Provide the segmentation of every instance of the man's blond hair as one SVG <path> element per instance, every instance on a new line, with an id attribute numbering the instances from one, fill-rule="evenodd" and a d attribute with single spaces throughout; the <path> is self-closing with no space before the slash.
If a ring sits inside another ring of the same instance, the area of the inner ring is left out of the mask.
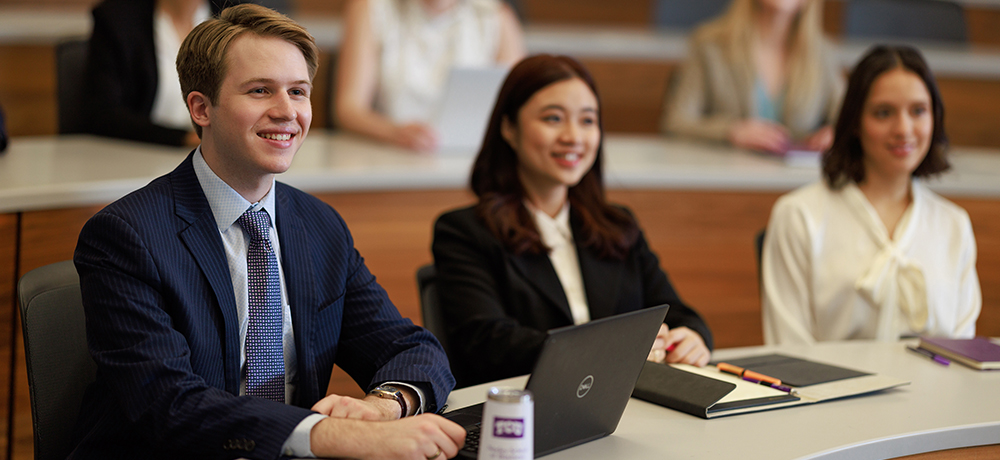
<path id="1" fill-rule="evenodd" d="M 260 37 L 273 37 L 282 39 L 297 46 L 301 51 L 308 67 L 309 79 L 313 79 L 317 70 L 318 51 L 313 37 L 301 26 L 286 16 L 263 6 L 252 4 L 241 4 L 223 10 L 218 18 L 214 18 L 197 25 L 185 38 L 178 53 L 176 64 L 183 97 L 187 100 L 187 96 L 193 91 L 197 91 L 205 95 L 212 104 L 217 104 L 220 88 L 227 71 L 226 54 L 231 43 L 240 36 L 246 33 L 252 33 Z M 201 136 L 201 126 L 195 125 L 196 132 Z"/>

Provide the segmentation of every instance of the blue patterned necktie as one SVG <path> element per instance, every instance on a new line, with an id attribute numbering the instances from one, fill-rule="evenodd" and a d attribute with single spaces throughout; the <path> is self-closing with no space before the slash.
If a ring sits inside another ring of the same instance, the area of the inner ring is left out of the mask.
<path id="1" fill-rule="evenodd" d="M 285 387 L 285 376 L 282 337 L 282 311 L 279 272 L 277 260 L 269 238 L 270 219 L 266 210 L 254 211 L 250 209 L 237 220 L 250 237 L 247 259 L 248 283 L 248 322 L 246 338 L 246 394 L 284 403 Z"/>

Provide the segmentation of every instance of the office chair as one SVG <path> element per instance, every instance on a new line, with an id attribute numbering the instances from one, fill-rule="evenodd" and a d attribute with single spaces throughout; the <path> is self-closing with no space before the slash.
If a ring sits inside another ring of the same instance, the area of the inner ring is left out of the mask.
<path id="1" fill-rule="evenodd" d="M 731 2 L 731 0 L 656 0 L 653 4 L 654 11 L 652 15 L 654 26 L 664 28 L 691 29 L 702 23 L 722 14 Z"/>
<path id="2" fill-rule="evenodd" d="M 438 339 L 450 361 L 452 361 L 452 352 L 448 343 L 444 318 L 437 292 L 437 274 L 434 264 L 428 264 L 419 268 L 417 272 L 417 282 L 419 291 L 424 328 L 428 330 Z M 461 370 L 452 366 L 451 370 L 460 386 L 465 381 L 461 375 Z"/>
<path id="3" fill-rule="evenodd" d="M 55 50 L 56 58 L 58 126 L 60 134 L 83 133 L 83 98 L 84 84 L 82 80 L 85 70 L 89 46 L 89 40 L 69 40 L 58 43 Z"/>
<path id="4" fill-rule="evenodd" d="M 845 5 L 844 26 L 845 36 L 851 38 L 883 38 L 929 40 L 964 44 L 968 42 L 967 24 L 962 6 L 952 1 L 940 0 L 851 0 Z"/>
<path id="5" fill-rule="evenodd" d="M 448 349 L 446 344 L 447 340 L 443 317 L 437 293 L 436 278 L 436 270 L 434 264 L 428 264 L 419 268 L 416 275 L 420 298 L 422 316 L 424 328 L 430 331 L 441 343 L 447 353 Z"/>
<path id="6" fill-rule="evenodd" d="M 762 256 L 763 248 L 766 232 L 766 228 L 760 230 L 755 236 L 754 240 L 756 261 L 757 263 L 758 285 L 760 288 L 762 285 Z M 761 291 L 762 294 L 762 288 Z"/>
<path id="7" fill-rule="evenodd" d="M 29 385 L 34 437 L 34 460 L 47 460 L 66 459 L 72 448 L 71 439 L 86 388 L 96 377 L 96 365 L 89 353 L 86 340 L 84 315 L 78 275 L 72 261 L 63 261 L 30 271 L 21 278 L 18 284 L 18 293 Z"/>

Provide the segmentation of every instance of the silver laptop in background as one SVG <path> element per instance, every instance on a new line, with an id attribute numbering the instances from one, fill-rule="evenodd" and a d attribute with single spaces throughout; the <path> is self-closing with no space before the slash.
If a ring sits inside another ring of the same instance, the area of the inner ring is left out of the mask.
<path id="1" fill-rule="evenodd" d="M 604 318 L 580 325 L 550 330 L 526 387 L 534 396 L 534 457 L 538 457 L 609 435 L 616 429 L 659 329 L 665 318 L 668 305 L 654 307 Z M 465 427 L 469 435 L 457 458 L 477 458 L 479 424 L 481 420 L 483 405 L 479 404 L 446 413 L 445 417 Z"/>
<path id="2" fill-rule="evenodd" d="M 456 68 L 451 69 L 441 102 L 431 123 L 439 134 L 439 152 L 446 154 L 459 154 L 473 156 L 477 153 L 482 142 L 497 96 L 509 69 L 493 67 L 487 68 Z"/>

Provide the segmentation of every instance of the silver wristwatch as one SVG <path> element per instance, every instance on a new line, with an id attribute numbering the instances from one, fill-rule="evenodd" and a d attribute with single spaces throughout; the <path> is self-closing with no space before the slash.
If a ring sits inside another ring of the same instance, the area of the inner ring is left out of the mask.
<path id="1" fill-rule="evenodd" d="M 369 391 L 369 394 L 374 395 L 380 398 L 396 400 L 399 404 L 401 409 L 399 418 L 406 417 L 408 413 L 408 409 L 406 401 L 401 390 L 394 386 L 390 385 L 381 385 Z"/>

